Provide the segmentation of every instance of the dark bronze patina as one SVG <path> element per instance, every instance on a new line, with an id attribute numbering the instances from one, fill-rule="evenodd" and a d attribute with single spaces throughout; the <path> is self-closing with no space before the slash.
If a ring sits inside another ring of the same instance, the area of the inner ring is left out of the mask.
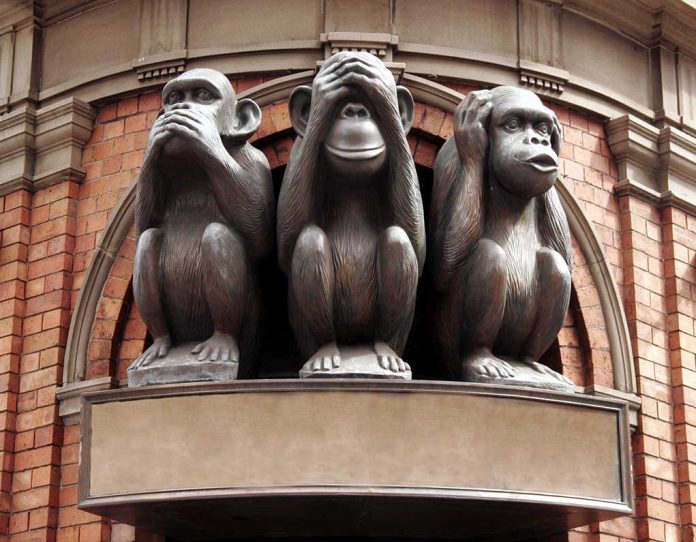
<path id="1" fill-rule="evenodd" d="M 400 357 L 413 319 L 417 282 L 426 256 L 422 203 L 414 164 L 406 138 L 413 116 L 413 98 L 405 88 L 396 86 L 393 76 L 378 58 L 367 53 L 340 52 L 325 62 L 311 87 L 297 87 L 289 101 L 291 121 L 299 136 L 293 148 L 281 189 L 278 208 L 278 246 L 280 267 L 289 276 L 289 313 L 291 325 L 306 361 L 300 376 L 368 376 L 392 378 L 410 378 L 410 368 Z"/>
<path id="2" fill-rule="evenodd" d="M 429 228 L 430 261 L 429 272 L 433 287 L 431 303 L 432 333 L 439 352 L 453 378 L 473 381 L 537 386 L 571 391 L 575 388 L 569 380 L 538 361 L 557 336 L 568 308 L 571 286 L 571 246 L 568 224 L 554 186 L 558 173 L 561 129 L 556 116 L 531 92 L 510 86 L 470 93 L 456 110 L 454 118 L 455 135 L 445 143 L 436 160 Z"/>
<path id="3" fill-rule="evenodd" d="M 274 242 L 273 214 L 274 202 L 269 165 L 264 155 L 246 142 L 259 126 L 262 112 L 252 100 L 237 100 L 229 80 L 222 74 L 210 69 L 196 69 L 185 73 L 168 83 L 163 90 L 164 106 L 151 131 L 143 166 L 138 181 L 136 203 L 136 224 L 138 240 L 133 279 L 135 302 L 155 342 L 129 367 L 130 385 L 192 380 L 235 379 L 239 360 L 251 356 L 259 314 L 259 302 L 255 273 L 259 262 L 272 254 Z"/>

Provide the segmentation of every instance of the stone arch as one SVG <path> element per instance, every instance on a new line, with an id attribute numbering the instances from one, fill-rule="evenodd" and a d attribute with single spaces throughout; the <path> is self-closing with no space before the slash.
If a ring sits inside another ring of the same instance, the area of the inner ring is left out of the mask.
<path id="1" fill-rule="evenodd" d="M 634 394 L 636 390 L 630 343 L 625 315 L 601 245 L 593 228 L 570 191 L 561 183 L 557 183 L 560 197 L 568 218 L 572 232 L 593 279 L 607 332 L 615 390 Z M 135 189 L 131 187 L 116 208 L 100 239 L 89 267 L 72 316 L 65 357 L 64 385 L 84 380 L 91 332 L 101 295 L 122 244 L 133 222 Z M 438 147 L 433 141 L 442 141 L 451 135 L 451 114 L 464 95 L 443 85 L 409 74 L 404 74 L 401 83 L 408 87 L 419 104 L 410 141 L 416 162 L 430 168 Z M 240 93 L 240 97 L 249 97 L 256 100 L 269 113 L 257 136 L 257 144 L 268 138 L 268 145 L 261 145 L 273 168 L 286 163 L 292 143 L 287 108 L 283 102 L 295 86 L 312 81 L 313 72 L 301 72 L 263 83 Z"/>

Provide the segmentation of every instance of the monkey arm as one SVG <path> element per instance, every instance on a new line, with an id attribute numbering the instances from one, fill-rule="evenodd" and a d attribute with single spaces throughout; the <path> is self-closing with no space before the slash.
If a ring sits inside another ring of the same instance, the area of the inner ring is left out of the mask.
<path id="1" fill-rule="evenodd" d="M 461 163 L 454 138 L 450 138 L 444 145 L 437 157 L 435 166 L 430 218 L 430 236 L 428 240 L 428 249 L 432 262 L 431 275 L 438 290 L 445 290 L 452 279 L 463 266 L 479 240 L 483 231 L 483 183 L 484 167 L 482 161 L 476 161 L 465 168 Z"/>
<path id="2" fill-rule="evenodd" d="M 293 146 L 279 196 L 277 212 L 277 236 L 279 264 L 284 273 L 289 274 L 296 241 L 305 226 L 315 221 L 316 201 L 316 193 L 315 180 L 319 156 L 319 143 L 315 142 L 312 147 L 312 139 L 304 140 L 298 137 Z"/>
<path id="3" fill-rule="evenodd" d="M 545 246 L 558 252 L 566 262 L 570 269 L 572 265 L 571 241 L 569 227 L 567 220 L 555 187 L 553 187 L 546 192 L 538 197 L 538 212 L 537 216 L 539 230 Z"/>
<path id="4" fill-rule="evenodd" d="M 269 166 L 264 155 L 249 145 L 245 144 L 231 150 L 224 160 L 208 161 L 205 166 L 208 179 L 220 212 L 238 231 L 244 239 L 250 256 L 260 259 L 270 256 L 273 249 L 273 192 Z"/>
<path id="5" fill-rule="evenodd" d="M 397 133 L 398 139 L 390 141 L 389 136 L 385 134 L 388 147 L 391 143 L 389 162 L 389 174 L 388 199 L 391 205 L 393 224 L 400 227 L 405 231 L 411 242 L 418 262 L 419 276 L 422 271 L 425 260 L 425 228 L 422 199 L 416 171 L 404 133 Z"/>
<path id="6" fill-rule="evenodd" d="M 161 177 L 156 168 L 152 160 L 146 158 L 140 172 L 137 183 L 136 189 L 137 195 L 135 199 L 135 222 L 137 235 L 139 235 L 151 227 L 158 227 L 163 219 L 163 206 L 165 199 L 161 185 Z"/>

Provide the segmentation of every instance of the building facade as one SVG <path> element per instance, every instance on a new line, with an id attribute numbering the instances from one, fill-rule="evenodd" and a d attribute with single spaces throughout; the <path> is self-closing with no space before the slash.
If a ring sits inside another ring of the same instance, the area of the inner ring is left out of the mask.
<path id="1" fill-rule="evenodd" d="M 696 507 L 696 8 L 691 1 L 663 0 L 419 0 L 235 0 L 70 0 L 40 1 L 6 0 L 0 3 L 0 462 L 0 536 L 12 541 L 129 542 L 159 535 L 78 508 L 82 394 L 127 386 L 127 368 L 151 341 L 132 299 L 134 190 L 151 126 L 161 106 L 160 92 L 166 81 L 190 68 L 209 67 L 228 75 L 238 96 L 252 98 L 262 107 L 263 121 L 251 143 L 267 156 L 278 190 L 295 136 L 288 115 L 288 97 L 296 86 L 311 83 L 318 65 L 338 50 L 363 50 L 378 56 L 416 99 L 415 118 L 409 139 L 427 208 L 435 155 L 453 131 L 452 111 L 469 91 L 508 84 L 534 90 L 557 115 L 564 129 L 558 190 L 571 227 L 574 261 L 571 306 L 557 342 L 546 355 L 585 395 L 628 404 L 632 451 L 631 514 L 553 535 L 553 540 L 692 542 Z M 294 347 L 282 329 L 262 358 L 262 378 L 289 377 L 272 361 Z M 437 378 L 415 338 L 414 379 Z M 284 305 L 278 304 L 276 318 L 281 321 Z"/>

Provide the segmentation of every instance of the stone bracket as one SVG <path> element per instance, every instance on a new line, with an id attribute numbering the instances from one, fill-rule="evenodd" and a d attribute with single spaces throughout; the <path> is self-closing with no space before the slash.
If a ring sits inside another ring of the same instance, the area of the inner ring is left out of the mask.
<path id="1" fill-rule="evenodd" d="M 320 33 L 320 42 L 324 44 L 325 60 L 334 54 L 343 51 L 358 51 L 367 52 L 377 56 L 385 62 L 392 62 L 393 56 L 393 52 L 396 48 L 398 44 L 398 36 L 392 34 L 382 33 L 338 32 Z"/>
<path id="2" fill-rule="evenodd" d="M 186 50 L 169 53 L 149 56 L 142 59 L 139 59 L 133 62 L 133 69 L 135 70 L 138 80 L 143 82 L 163 78 L 175 77 L 182 73 L 185 69 L 185 64 Z"/>
<path id="3" fill-rule="evenodd" d="M 398 84 L 401 80 L 406 68 L 405 63 L 393 62 L 393 53 L 398 44 L 398 36 L 392 34 L 380 33 L 338 32 L 320 33 L 320 42 L 324 44 L 324 61 L 338 52 L 347 51 L 366 52 L 374 55 L 381 59 L 394 76 Z M 323 63 L 323 61 L 317 61 L 317 71 Z"/>
<path id="4" fill-rule="evenodd" d="M 111 377 L 103 377 L 95 379 L 70 383 L 58 388 L 56 395 L 59 402 L 59 414 L 62 418 L 63 422 L 66 426 L 75 425 L 80 423 L 82 397 L 83 393 L 112 389 L 118 386 L 118 381 Z"/>
<path id="5" fill-rule="evenodd" d="M 545 91 L 559 94 L 563 92 L 565 86 L 568 82 L 569 78 L 569 73 L 565 70 L 560 69 L 520 59 L 519 63 L 520 83 L 531 88 L 534 91 Z"/>
<path id="6" fill-rule="evenodd" d="M 0 119 L 0 194 L 5 194 L 20 188 L 38 190 L 67 179 L 81 180 L 85 173 L 82 167 L 82 149 L 92 133 L 93 124 L 96 113 L 92 106 L 76 98 L 68 98 L 41 109 L 36 110 L 32 104 L 23 105 Z"/>
<path id="7" fill-rule="evenodd" d="M 630 115 L 624 115 L 606 123 L 607 137 L 609 145 L 618 165 L 619 181 L 615 187 L 615 192 L 619 195 L 630 193 L 659 207 L 674 206 L 691 213 L 696 209 L 696 138 L 672 126 L 657 128 Z"/>

